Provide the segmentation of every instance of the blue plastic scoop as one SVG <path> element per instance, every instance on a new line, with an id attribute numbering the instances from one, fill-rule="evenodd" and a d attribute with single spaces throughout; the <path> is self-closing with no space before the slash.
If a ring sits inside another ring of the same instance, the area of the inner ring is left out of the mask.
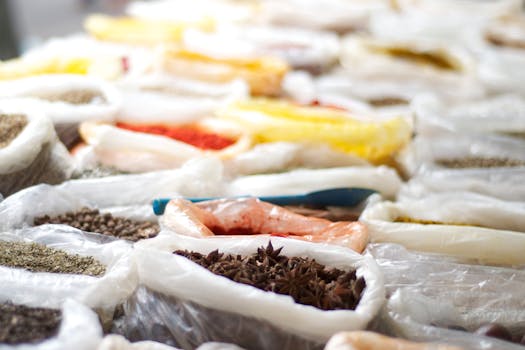
<path id="1" fill-rule="evenodd" d="M 298 195 L 272 196 L 253 196 L 258 198 L 263 201 L 279 205 L 308 205 L 322 207 L 331 206 L 352 207 L 357 205 L 377 191 L 364 188 L 334 188 L 324 190 L 316 191 Z M 157 215 L 162 215 L 170 199 L 166 198 L 154 199 L 152 203 L 154 213 Z M 185 198 L 192 202 L 199 202 L 211 200 L 224 199 L 224 197 L 212 197 L 208 198 Z M 250 196 L 230 197 L 233 198 L 245 198 Z"/>

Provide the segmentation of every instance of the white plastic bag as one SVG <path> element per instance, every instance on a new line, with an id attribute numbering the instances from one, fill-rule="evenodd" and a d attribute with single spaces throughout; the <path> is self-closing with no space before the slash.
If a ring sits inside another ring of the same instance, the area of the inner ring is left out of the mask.
<path id="1" fill-rule="evenodd" d="M 207 317 L 204 311 L 199 317 L 198 323 L 191 323 L 184 327 L 192 327 L 192 338 L 198 337 L 209 331 L 203 323 L 207 318 L 206 324 L 223 313 L 258 319 L 290 335 L 298 336 L 317 343 L 325 341 L 336 331 L 341 330 L 362 329 L 372 319 L 383 303 L 384 294 L 381 275 L 377 271 L 375 262 L 345 248 L 321 244 L 315 244 L 279 238 L 257 237 L 223 239 L 219 238 L 201 239 L 162 233 L 156 238 L 138 243 L 135 251 L 141 284 L 158 293 L 188 302 L 196 307 L 211 310 Z M 343 269 L 357 268 L 357 275 L 364 277 L 367 285 L 355 311 L 343 310 L 325 311 L 296 303 L 288 296 L 265 292 L 250 286 L 237 283 L 216 275 L 181 256 L 174 255 L 172 251 L 179 249 L 208 253 L 216 249 L 223 253 L 248 254 L 255 252 L 258 247 L 266 246 L 270 240 L 275 247 L 284 247 L 282 254 L 289 256 L 298 256 L 314 258 L 319 263 Z M 271 335 L 264 333 L 255 336 L 253 347 L 260 347 L 266 337 Z M 242 334 L 244 328 L 242 323 L 236 326 L 233 336 Z M 164 326 L 176 333 L 178 325 L 169 323 Z M 169 315 L 153 315 L 144 317 L 154 317 L 158 321 Z M 141 292 L 136 298 L 144 301 L 149 298 Z M 283 348 L 284 343 L 273 344 L 273 348 Z M 140 302 L 133 307 L 144 308 L 148 304 L 141 306 Z M 209 325 L 211 331 L 215 326 Z"/>
<path id="2" fill-rule="evenodd" d="M 393 335 L 419 341 L 438 341 L 446 339 L 448 343 L 460 345 L 468 349 L 521 349 L 519 345 L 446 328 L 452 326 L 461 326 L 472 332 L 483 324 L 496 322 L 506 327 L 515 335 L 525 332 L 525 324 L 522 311 L 524 300 L 522 287 L 525 280 L 524 268 L 517 269 L 471 265 L 465 264 L 453 257 L 441 255 L 411 252 L 401 246 L 393 244 L 373 244 L 368 246 L 367 252 L 375 258 L 384 274 L 387 293 L 391 297 L 374 327 Z"/>
<path id="3" fill-rule="evenodd" d="M 23 100 L 12 99 L 0 101 L 0 113 L 24 115 L 27 119 L 27 124 L 17 136 L 7 145 L 0 149 L 0 193 L 7 196 L 19 190 L 37 183 L 59 183 L 68 178 L 72 171 L 71 161 L 66 149 L 57 139 L 51 120 L 38 111 L 25 105 Z"/>
<path id="4" fill-rule="evenodd" d="M 150 341 L 142 341 L 131 343 L 123 337 L 119 335 L 112 334 L 105 336 L 96 350 L 176 350 L 178 349 L 158 342 Z M 243 350 L 243 349 L 232 344 L 211 342 L 200 345 L 196 350 Z"/>
<path id="5" fill-rule="evenodd" d="M 262 175 L 255 175 L 239 177 L 233 180 L 226 186 L 225 194 L 231 196 L 239 195 L 268 196 L 273 195 L 302 194 L 313 191 L 332 188 L 343 187 L 356 187 L 373 189 L 377 191 L 387 198 L 393 198 L 397 194 L 402 182 L 395 170 L 385 166 L 376 167 L 362 166 L 346 167 L 326 169 L 300 169 L 282 173 Z"/>
<path id="6" fill-rule="evenodd" d="M 360 217 L 361 221 L 365 223 L 369 230 L 371 242 L 378 243 L 395 243 L 400 244 L 411 250 L 444 254 L 456 256 L 472 262 L 484 264 L 511 265 L 525 264 L 525 256 L 523 252 L 525 248 L 525 236 L 523 232 L 459 225 L 445 225 L 410 223 L 398 223 L 394 221 L 397 217 L 420 211 L 420 208 L 414 203 L 405 207 L 403 203 L 381 202 L 371 199 L 370 204 Z M 420 214 L 438 218 L 451 217 L 460 218 L 457 213 L 448 212 L 448 208 L 441 208 L 431 207 L 429 203 L 428 213 Z M 470 206 L 470 213 L 484 213 L 487 209 L 498 210 L 488 206 L 475 208 L 477 204 L 473 203 Z M 507 227 L 512 224 L 502 221 L 498 224 Z M 485 203 L 499 202 L 486 199 Z M 505 212 L 505 208 L 501 208 L 501 213 Z M 443 203 L 442 198 L 436 201 Z M 512 207 L 511 203 L 506 207 Z"/>
<path id="7" fill-rule="evenodd" d="M 134 263 L 131 254 L 131 245 L 123 241 L 114 241 L 103 243 L 97 242 L 94 238 L 84 234 L 79 230 L 69 227 L 58 227 L 54 225 L 43 226 L 19 230 L 14 233 L 0 233 L 0 240 L 20 242 L 33 242 L 43 244 L 48 247 L 63 250 L 70 254 L 77 254 L 83 256 L 91 256 L 106 266 L 106 273 L 99 277 L 83 275 L 37 272 L 33 272 L 18 268 L 0 266 L 0 285 L 4 286 L 0 290 L 0 299 L 10 299 L 13 303 L 28 304 L 38 295 L 41 300 L 40 306 L 53 307 L 59 307 L 63 301 L 69 298 L 76 300 L 90 307 L 99 309 L 103 314 L 107 313 L 112 315 L 114 308 L 125 300 L 135 290 L 137 283 L 137 276 Z"/>
<path id="8" fill-rule="evenodd" d="M 71 299 L 67 299 L 58 306 L 62 313 L 62 318 L 57 335 L 36 344 L 26 344 L 10 345 L 0 344 L 0 350 L 61 350 L 65 349 L 88 350 L 96 349 L 102 338 L 102 328 L 95 313 L 85 306 Z M 37 307 L 41 307 L 45 301 L 37 294 L 36 294 L 24 304 L 28 306 Z M 12 301 L 10 297 L 2 296 L 1 300 Z"/>

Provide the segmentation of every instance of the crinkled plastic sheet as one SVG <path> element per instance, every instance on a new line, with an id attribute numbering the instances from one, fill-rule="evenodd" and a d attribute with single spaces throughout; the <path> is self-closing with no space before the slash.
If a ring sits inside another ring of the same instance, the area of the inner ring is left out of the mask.
<path id="1" fill-rule="evenodd" d="M 133 295 L 124 305 L 125 317 L 117 322 L 115 332 L 122 334 L 132 341 L 145 340 L 152 340 L 179 347 L 183 349 L 193 349 L 210 340 L 237 344 L 248 349 L 291 349 L 319 350 L 323 348 L 323 342 L 314 342 L 286 332 L 264 320 L 206 307 L 190 301 L 165 295 L 142 286 Z M 207 292 L 213 293 L 212 289 Z"/>
<path id="2" fill-rule="evenodd" d="M 525 266 L 515 268 L 491 267 L 468 264 L 454 257 L 413 252 L 394 244 L 370 244 L 366 253 L 375 258 L 385 277 L 385 287 L 390 298 L 373 328 L 393 335 L 419 341 L 445 341 L 463 346 L 467 349 L 522 349 L 519 345 L 469 333 L 447 329 L 444 327 L 458 325 L 473 331 L 485 323 L 496 322 L 505 326 L 514 334 L 522 334 L 525 330 L 525 291 L 523 287 L 525 280 Z"/>
<path id="3" fill-rule="evenodd" d="M 525 264 L 525 234 L 520 232 L 490 228 L 460 225 L 428 225 L 416 223 L 403 223 L 393 222 L 400 214 L 404 214 L 403 203 L 381 202 L 379 197 L 375 196 L 370 198 L 370 204 L 360 217 L 361 221 L 365 223 L 369 231 L 371 243 L 397 243 L 414 250 L 452 255 L 482 264 L 510 265 Z M 451 217 L 446 208 L 442 208 L 438 213 L 439 217 Z M 472 210 L 471 213 L 478 211 L 478 215 L 488 208 L 490 212 L 490 206 L 480 209 Z M 499 208 L 500 213 L 512 216 L 505 208 Z M 418 211 L 418 207 L 416 206 L 407 211 L 414 214 Z M 500 221 L 499 225 L 506 226 L 511 225 Z M 496 201 L 487 200 L 487 202 L 499 203 Z M 507 207 L 512 207 L 512 203 L 508 203 Z"/>
<path id="4" fill-rule="evenodd" d="M 481 169 L 447 170 L 438 170 L 418 175 L 402 186 L 399 192 L 399 198 L 409 197 L 416 198 L 422 198 L 432 193 L 438 193 L 448 191 L 467 191 L 511 201 L 525 201 L 525 186 L 523 186 L 523 180 L 525 177 L 525 167 L 518 168 L 503 168 Z"/>
<path id="5" fill-rule="evenodd" d="M 282 330 L 288 336 L 279 338 L 279 342 L 271 343 L 272 348 L 282 348 L 287 344 L 289 336 L 303 337 L 314 343 L 325 342 L 335 331 L 363 329 L 383 304 L 384 293 L 382 285 L 382 277 L 378 272 L 374 261 L 345 248 L 324 244 L 316 244 L 275 237 L 249 237 L 200 239 L 161 232 L 156 238 L 137 243 L 134 250 L 140 278 L 140 283 L 152 291 L 186 302 L 190 302 L 199 307 L 211 309 L 209 316 L 233 314 L 237 317 L 258 319 Z M 288 296 L 265 292 L 251 286 L 237 283 L 215 274 L 185 258 L 171 253 L 178 248 L 208 253 L 216 249 L 224 253 L 247 254 L 255 252 L 258 247 L 266 246 L 270 240 L 275 248 L 284 247 L 283 254 L 290 256 L 308 256 L 323 264 L 344 269 L 357 268 L 357 276 L 364 276 L 367 286 L 355 311 L 347 310 L 325 311 L 309 306 L 297 304 Z M 214 321 L 204 324 L 179 324 L 163 316 L 167 311 L 159 307 L 155 314 L 148 316 L 146 322 L 154 319 L 175 332 L 187 333 L 188 328 L 193 329 L 192 336 L 201 337 L 199 341 L 211 340 L 205 331 Z M 240 321 L 234 328 L 236 336 L 245 333 L 252 334 L 257 328 L 258 345 L 253 344 L 247 348 L 257 346 L 264 349 L 265 339 L 271 335 L 261 331 L 259 326 L 253 328 Z M 235 343 L 234 338 L 228 339 L 233 334 L 225 334 L 219 339 Z M 206 313 L 202 312 L 198 318 L 201 323 L 205 318 Z M 137 308 L 141 303 L 140 299 L 136 299 Z M 228 324 L 220 322 L 222 327 Z"/>
<path id="6" fill-rule="evenodd" d="M 508 158 L 512 160 L 525 161 L 525 141 L 517 139 L 502 136 L 461 133 L 454 133 L 456 132 L 432 136 L 419 136 L 407 147 L 400 154 L 397 159 L 405 173 L 412 176 L 420 174 L 427 174 L 437 170 L 442 170 L 455 171 L 460 173 L 468 171 L 473 169 L 446 169 L 435 162 L 440 159 L 450 159 L 470 157 L 495 158 Z M 525 168 L 525 166 L 519 167 L 503 167 L 503 169 L 520 168 Z M 492 170 L 495 168 L 487 168 L 487 170 Z"/>
<path id="7" fill-rule="evenodd" d="M 36 344 L 28 344 L 10 345 L 0 344 L 0 350 L 62 350 L 66 349 L 85 350 L 91 350 L 96 349 L 102 338 L 102 329 L 96 314 L 85 306 L 73 300 L 69 299 L 60 304 L 60 308 L 62 312 L 62 319 L 57 336 L 53 337 Z M 34 295 L 32 300 L 29 306 L 36 307 L 41 307 L 45 301 L 42 296 Z M 1 300 L 6 300 L 3 296 Z"/>
<path id="8" fill-rule="evenodd" d="M 0 266 L 0 299 L 10 298 L 14 303 L 29 303 L 37 294 L 41 300 L 40 306 L 57 307 L 67 298 L 74 299 L 100 311 L 103 317 L 112 317 L 114 308 L 124 301 L 136 288 L 138 280 L 134 261 L 132 257 L 132 245 L 123 241 L 100 240 L 95 236 L 88 234 L 84 234 L 80 231 L 67 226 L 57 225 L 45 225 L 43 226 L 19 230 L 14 233 L 0 233 L 0 240 L 32 242 L 40 243 L 52 248 L 63 250 L 71 254 L 77 254 L 83 256 L 91 256 L 106 266 L 106 271 L 104 275 L 97 277 L 83 275 L 37 272 L 33 272 L 23 269 Z"/>

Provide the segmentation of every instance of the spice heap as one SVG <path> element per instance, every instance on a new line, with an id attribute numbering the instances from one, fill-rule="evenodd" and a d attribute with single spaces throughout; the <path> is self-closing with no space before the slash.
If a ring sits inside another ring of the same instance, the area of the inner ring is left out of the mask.
<path id="1" fill-rule="evenodd" d="M 90 104 L 101 104 L 106 102 L 105 98 L 99 91 L 91 90 L 73 90 L 65 91 L 54 93 L 42 93 L 34 96 L 51 102 L 63 102 L 75 105 Z"/>
<path id="2" fill-rule="evenodd" d="M 220 253 L 216 250 L 206 255 L 185 250 L 178 250 L 173 253 L 185 257 L 209 270 L 215 274 L 228 278 L 236 282 L 250 285 L 262 290 L 291 296 L 297 303 L 316 307 L 324 310 L 355 309 L 360 301 L 366 283 L 363 277 L 357 278 L 355 270 L 345 271 L 335 268 L 330 268 L 318 263 L 314 259 L 297 257 L 290 258 L 280 254 L 282 249 L 274 249 L 270 241 L 266 248 L 262 247 L 257 249 L 257 253 L 250 256 L 235 255 Z"/>
<path id="3" fill-rule="evenodd" d="M 12 345 L 24 343 L 36 343 L 55 336 L 58 332 L 62 316 L 60 310 L 44 308 L 36 308 L 20 305 L 16 305 L 9 303 L 0 303 L 0 344 L 4 343 Z"/>
<path id="4" fill-rule="evenodd" d="M 69 254 L 63 251 L 56 249 L 47 247 L 41 244 L 20 242 L 14 242 L 0 241 L 0 265 L 9 267 L 22 268 L 34 272 L 45 272 L 56 273 L 79 274 L 93 276 L 100 276 L 105 273 L 106 267 L 92 257 L 73 254 Z"/>
<path id="5" fill-rule="evenodd" d="M 3 148 L 9 145 L 22 131 L 28 123 L 26 116 L 18 114 L 0 114 L 0 148 Z"/>
<path id="6" fill-rule="evenodd" d="M 220 150 L 232 145 L 236 142 L 234 139 L 201 129 L 195 126 L 189 125 L 180 126 L 156 125 L 139 125 L 117 122 L 117 127 L 128 130 L 145 133 L 165 136 L 191 145 L 204 150 Z"/>
<path id="7" fill-rule="evenodd" d="M 506 158 L 470 157 L 463 157 L 465 158 L 442 159 L 438 159 L 436 162 L 438 165 L 449 168 L 461 169 L 462 168 L 483 168 L 504 167 L 508 167 L 525 166 L 525 161 L 513 159 Z"/>
<path id="8" fill-rule="evenodd" d="M 482 226 L 476 225 L 472 225 L 467 223 L 445 222 L 429 220 L 411 218 L 411 217 L 400 216 L 395 219 L 394 222 L 401 223 L 411 223 L 427 225 L 444 225 L 465 226 L 473 226 L 480 227 Z"/>
<path id="9" fill-rule="evenodd" d="M 394 97 L 384 97 L 382 98 L 372 98 L 367 100 L 367 102 L 371 105 L 375 107 L 387 107 L 392 106 L 405 105 L 409 103 L 408 101 L 402 98 Z"/>
<path id="10" fill-rule="evenodd" d="M 53 217 L 46 215 L 39 217 L 35 217 L 34 222 L 35 226 L 46 224 L 65 224 L 84 231 L 100 233 L 106 235 L 112 236 L 132 241 L 137 241 L 141 239 L 151 238 L 156 236 L 160 230 L 159 225 L 148 221 L 143 222 L 124 218 L 114 217 L 110 213 L 102 214 L 97 209 L 83 208 L 80 211 L 67 213 Z"/>

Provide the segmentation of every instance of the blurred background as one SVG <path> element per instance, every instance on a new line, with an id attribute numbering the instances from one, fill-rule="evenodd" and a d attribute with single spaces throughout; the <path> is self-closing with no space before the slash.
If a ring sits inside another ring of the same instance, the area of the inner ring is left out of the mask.
<path id="1" fill-rule="evenodd" d="M 112 14 L 121 14 L 130 0 L 47 0 L 43 1 L 27 0 L 0 0 L 0 59 L 6 59 L 15 57 L 29 48 L 38 45 L 48 38 L 55 36 L 61 36 L 82 31 L 82 24 L 85 16 L 94 12 Z"/>

